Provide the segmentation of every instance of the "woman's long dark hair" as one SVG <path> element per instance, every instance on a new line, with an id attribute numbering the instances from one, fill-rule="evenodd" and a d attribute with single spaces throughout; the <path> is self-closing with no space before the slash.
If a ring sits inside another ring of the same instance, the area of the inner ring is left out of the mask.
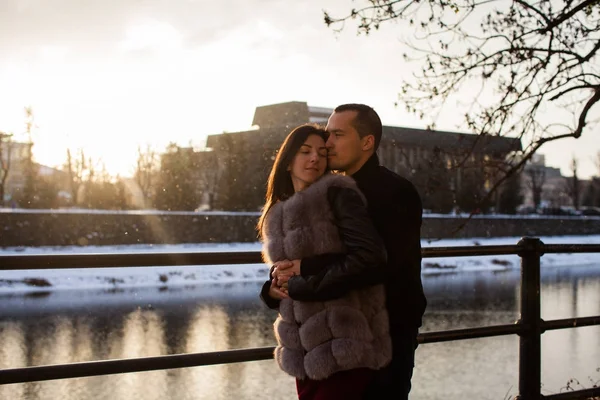
<path id="1" fill-rule="evenodd" d="M 264 205 L 257 226 L 259 238 L 263 239 L 263 227 L 265 218 L 271 207 L 279 201 L 285 200 L 294 194 L 294 189 L 290 174 L 288 169 L 297 153 L 310 135 L 316 135 L 327 141 L 327 132 L 323 129 L 316 125 L 309 124 L 305 124 L 297 127 L 290 132 L 280 147 L 269 175 Z"/>

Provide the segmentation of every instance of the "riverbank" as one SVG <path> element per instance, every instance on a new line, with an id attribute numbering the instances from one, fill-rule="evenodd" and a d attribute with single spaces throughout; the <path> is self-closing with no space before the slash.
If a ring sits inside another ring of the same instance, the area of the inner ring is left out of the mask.
<path id="1" fill-rule="evenodd" d="M 0 293 L 31 292 L 45 292 L 57 290 L 110 289 L 141 287 L 171 288 L 180 286 L 213 283 L 261 282 L 267 278 L 268 266 L 261 264 L 236 265 L 232 264 L 215 266 L 184 266 L 84 269 L 0 271 Z M 250 243 L 209 243 L 157 245 L 80 246 L 11 247 L 0 249 L 0 255 L 37 254 L 69 254 L 127 253 L 136 252 L 149 253 L 172 252 L 233 252 L 260 251 L 261 244 L 257 242 Z M 464 271 L 502 271 L 520 268 L 520 258 L 516 255 L 504 255 L 500 256 L 456 257 L 445 257 L 422 260 L 422 275 L 445 274 L 455 274 Z M 486 238 L 422 240 L 422 248 L 439 247 L 516 244 L 521 237 L 506 237 L 504 238 Z M 576 265 L 600 265 L 600 254 L 547 254 L 542 257 L 541 264 L 543 268 Z M 600 235 L 582 235 L 580 236 L 546 236 L 540 238 L 544 243 L 585 244 L 591 243 L 600 244 Z"/>

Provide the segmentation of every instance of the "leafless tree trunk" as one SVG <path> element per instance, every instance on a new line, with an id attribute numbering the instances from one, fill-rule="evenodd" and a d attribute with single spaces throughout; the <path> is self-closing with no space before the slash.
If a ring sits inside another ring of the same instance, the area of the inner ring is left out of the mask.
<path id="1" fill-rule="evenodd" d="M 25 107 L 25 132 L 27 136 L 27 156 L 22 159 L 21 162 L 23 173 L 25 177 L 24 187 L 20 196 L 20 203 L 22 207 L 35 207 L 37 195 L 39 174 L 38 169 L 34 161 L 33 152 L 32 150 L 34 145 L 33 136 L 34 127 L 36 128 L 34 115 L 31 107 Z"/>
<path id="2" fill-rule="evenodd" d="M 573 156 L 571 164 L 572 177 L 566 178 L 566 191 L 570 198 L 575 209 L 578 210 L 579 208 L 580 201 L 581 183 L 578 178 L 577 172 L 578 168 L 578 160 Z"/>
<path id="3" fill-rule="evenodd" d="M 204 157 L 200 163 L 199 168 L 200 175 L 199 176 L 199 182 L 200 190 L 206 200 L 206 203 L 209 209 L 213 209 L 214 205 L 215 195 L 218 189 L 218 185 L 222 171 L 219 167 L 217 158 L 215 153 L 209 152 L 204 152 Z"/>
<path id="4" fill-rule="evenodd" d="M 144 206 L 147 206 L 147 203 L 151 198 L 154 180 L 159 169 L 159 158 L 155 150 L 152 149 L 150 145 L 147 145 L 146 149 L 142 150 L 141 146 L 138 146 L 138 154 L 135 172 L 134 173 L 134 178 L 140 189 L 144 200 Z"/>
<path id="5" fill-rule="evenodd" d="M 72 157 L 70 149 L 67 149 L 67 162 L 66 166 L 67 172 L 69 176 L 69 182 L 73 205 L 78 205 L 78 200 L 79 189 L 83 183 L 84 175 L 88 169 L 88 165 L 85 158 L 85 155 L 82 149 L 79 149 L 75 159 Z"/>
<path id="6" fill-rule="evenodd" d="M 526 172 L 528 178 L 528 185 L 532 192 L 532 195 L 534 206 L 537 209 L 540 205 L 543 188 L 546 178 L 545 174 L 545 170 L 543 166 L 539 166 L 533 165 L 528 168 Z"/>
<path id="7" fill-rule="evenodd" d="M 4 205 L 4 199 L 6 183 L 10 169 L 11 164 L 12 142 L 12 134 L 7 134 L 0 131 L 0 205 Z"/>

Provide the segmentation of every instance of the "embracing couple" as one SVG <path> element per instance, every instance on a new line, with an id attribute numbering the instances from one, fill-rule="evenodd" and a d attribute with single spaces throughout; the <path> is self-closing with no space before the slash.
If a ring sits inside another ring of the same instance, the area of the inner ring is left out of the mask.
<path id="1" fill-rule="evenodd" d="M 267 306 L 279 312 L 274 328 L 277 345 L 274 357 L 281 369 L 295 378 L 299 400 L 366 399 L 409 399 L 418 332 L 426 305 L 421 279 L 421 252 L 420 235 L 422 208 L 420 196 L 409 181 L 380 165 L 376 152 L 382 137 L 382 124 L 378 115 L 371 107 L 361 104 L 346 104 L 337 107 L 331 115 L 325 129 L 309 124 L 297 127 L 286 137 L 278 152 L 267 183 L 266 201 L 257 227 L 263 244 L 262 258 L 273 267 L 259 295 Z"/>

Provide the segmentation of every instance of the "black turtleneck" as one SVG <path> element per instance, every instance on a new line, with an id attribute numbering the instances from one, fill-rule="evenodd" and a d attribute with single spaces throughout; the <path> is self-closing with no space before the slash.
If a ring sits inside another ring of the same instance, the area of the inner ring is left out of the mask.
<path id="1" fill-rule="evenodd" d="M 388 310 L 392 327 L 399 329 L 404 325 L 415 328 L 421 326 L 426 304 L 421 278 L 421 243 L 420 232 L 422 220 L 422 205 L 420 196 L 411 182 L 379 164 L 378 156 L 374 153 L 361 168 L 352 176 L 367 199 L 368 209 L 377 230 L 384 241 L 388 253 L 387 272 L 385 279 L 388 301 Z"/>

